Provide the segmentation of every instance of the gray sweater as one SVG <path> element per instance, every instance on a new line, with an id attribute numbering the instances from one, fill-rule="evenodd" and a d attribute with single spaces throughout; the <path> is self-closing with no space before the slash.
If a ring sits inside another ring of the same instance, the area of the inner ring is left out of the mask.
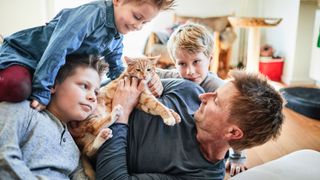
<path id="1" fill-rule="evenodd" d="M 81 171 L 81 169 L 76 169 L 79 167 L 79 152 L 78 148 L 66 127 L 66 125 L 62 123 L 48 111 L 39 112 L 31 108 L 29 100 L 17 103 L 0 102 L 0 179 L 26 179 L 30 180 L 35 179 L 70 179 L 77 170 Z"/>

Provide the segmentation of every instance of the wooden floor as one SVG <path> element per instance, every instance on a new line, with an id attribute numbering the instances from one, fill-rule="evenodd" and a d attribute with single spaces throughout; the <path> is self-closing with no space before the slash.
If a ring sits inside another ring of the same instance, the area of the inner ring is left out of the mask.
<path id="1" fill-rule="evenodd" d="M 248 168 L 256 166 L 275 159 L 292 152 L 303 149 L 311 149 L 315 150 L 320 151 L 320 120 L 312 119 L 297 113 L 290 109 L 286 108 L 284 110 L 285 120 L 280 137 L 276 140 L 267 142 L 267 143 L 261 146 L 256 147 L 247 150 L 247 164 L 246 162 Z"/>

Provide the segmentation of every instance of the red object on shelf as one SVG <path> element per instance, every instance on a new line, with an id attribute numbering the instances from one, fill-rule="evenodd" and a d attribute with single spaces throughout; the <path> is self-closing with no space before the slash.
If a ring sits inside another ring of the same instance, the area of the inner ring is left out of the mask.
<path id="1" fill-rule="evenodd" d="M 277 81 L 281 81 L 281 78 L 283 70 L 283 66 L 284 62 L 283 58 L 278 58 L 274 59 L 270 57 L 271 58 L 268 58 L 264 57 L 263 59 L 262 57 L 259 63 L 259 71 L 263 74 L 267 76 L 270 80 Z"/>

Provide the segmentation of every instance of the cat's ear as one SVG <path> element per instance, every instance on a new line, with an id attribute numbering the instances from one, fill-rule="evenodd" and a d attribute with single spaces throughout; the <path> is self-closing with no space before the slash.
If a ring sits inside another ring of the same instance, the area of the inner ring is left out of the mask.
<path id="1" fill-rule="evenodd" d="M 159 59 L 160 59 L 161 55 L 156 55 L 158 56 L 149 57 L 148 56 L 149 60 L 153 62 L 153 64 L 156 64 Z"/>
<path id="2" fill-rule="evenodd" d="M 135 61 L 134 60 L 126 56 L 124 56 L 124 58 L 126 62 L 127 65 L 131 64 Z"/>

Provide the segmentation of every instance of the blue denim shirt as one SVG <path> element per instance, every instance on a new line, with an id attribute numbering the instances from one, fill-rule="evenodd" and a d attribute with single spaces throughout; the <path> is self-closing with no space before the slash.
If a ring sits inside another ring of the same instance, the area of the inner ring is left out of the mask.
<path id="1" fill-rule="evenodd" d="M 109 70 L 108 77 L 112 79 L 116 78 L 125 69 L 121 59 L 123 47 L 123 36 L 117 31 L 114 20 L 114 13 L 112 1 L 107 1 L 103 0 L 89 3 L 75 8 L 62 10 L 55 18 L 45 25 L 20 31 L 5 38 L 3 44 L 0 48 L 0 70 L 14 64 L 20 64 L 34 70 L 32 85 L 32 93 L 31 98 L 37 100 L 46 105 L 50 99 L 50 88 L 53 86 L 55 78 L 61 66 L 65 64 L 65 57 L 69 54 L 90 54 L 103 55 L 109 64 Z"/>

